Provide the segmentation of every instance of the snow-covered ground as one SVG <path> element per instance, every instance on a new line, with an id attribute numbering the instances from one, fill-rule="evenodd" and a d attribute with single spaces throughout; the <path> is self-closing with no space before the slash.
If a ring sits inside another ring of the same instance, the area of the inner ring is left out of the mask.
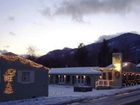
<path id="1" fill-rule="evenodd" d="M 56 105 L 56 104 L 58 105 L 63 103 L 67 103 L 71 102 L 78 101 L 85 98 L 96 98 L 108 95 L 110 95 L 126 92 L 132 91 L 138 89 L 140 89 L 140 85 L 128 87 L 120 89 L 116 89 L 104 90 L 95 90 L 94 88 L 92 92 L 75 92 L 73 91 L 73 87 L 71 86 L 55 85 L 50 85 L 49 88 L 49 97 L 42 97 L 31 99 L 27 99 L 14 101 L 4 102 L 0 103 L 0 105 Z"/>

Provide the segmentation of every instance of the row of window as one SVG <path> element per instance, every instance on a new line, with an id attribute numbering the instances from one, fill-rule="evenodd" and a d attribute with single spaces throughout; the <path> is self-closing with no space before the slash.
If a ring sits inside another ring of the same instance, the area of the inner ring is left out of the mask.
<path id="1" fill-rule="evenodd" d="M 73 83 L 71 84 L 79 83 L 83 83 L 81 84 L 87 83 L 85 84 L 90 84 L 90 77 L 89 76 L 81 75 L 69 76 L 71 75 L 49 75 L 49 79 L 50 83 L 66 83 L 70 84 Z"/>
<path id="2" fill-rule="evenodd" d="M 22 83 L 22 84 L 29 84 L 29 83 L 33 83 L 35 79 L 35 72 L 34 71 L 17 71 L 16 74 L 17 75 L 16 77 L 17 77 L 16 79 L 18 83 Z M 2 78 L 4 78 L 4 74 L 1 74 L 1 71 L 0 71 L 0 83 L 2 81 Z M 15 78 L 14 76 L 13 78 Z M 11 78 L 9 77 L 9 78 Z M 10 76 L 10 75 L 9 75 Z"/>
<path id="3" fill-rule="evenodd" d="M 113 78 L 112 73 L 113 72 L 103 72 L 102 75 L 102 79 L 107 80 L 112 80 L 112 76 Z"/>

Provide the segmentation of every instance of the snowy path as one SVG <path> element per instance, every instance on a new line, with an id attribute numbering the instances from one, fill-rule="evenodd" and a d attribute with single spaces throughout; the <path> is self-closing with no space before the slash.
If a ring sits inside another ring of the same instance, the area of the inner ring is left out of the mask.
<path id="1" fill-rule="evenodd" d="M 85 98 L 94 98 L 110 95 L 126 92 L 132 91 L 138 89 L 140 89 L 140 85 L 119 89 L 102 90 L 95 90 L 94 88 L 92 92 L 73 92 L 73 87 L 71 86 L 66 86 L 54 85 L 50 85 L 49 88 L 49 97 L 41 97 L 32 99 L 28 99 L 13 101 L 6 102 L 0 103 L 0 105 L 57 105 L 55 104 L 59 105 L 63 103 L 66 103 L 73 102 L 81 100 Z"/>

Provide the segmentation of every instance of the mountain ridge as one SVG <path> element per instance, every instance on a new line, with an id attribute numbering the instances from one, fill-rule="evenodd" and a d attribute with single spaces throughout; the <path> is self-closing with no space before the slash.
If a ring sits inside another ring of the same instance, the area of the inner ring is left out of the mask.
<path id="1" fill-rule="evenodd" d="M 123 53 L 123 61 L 130 61 L 136 63 L 138 63 L 140 61 L 140 57 L 138 57 L 138 54 L 140 54 L 140 35 L 136 33 L 132 33 L 128 32 L 129 33 L 123 33 L 119 35 L 107 40 L 108 41 L 108 45 L 110 49 L 110 50 L 117 49 L 118 51 Z M 77 48 L 71 49 L 73 48 L 65 48 L 61 50 L 59 49 L 51 51 L 45 55 L 42 56 L 37 59 L 37 62 L 49 67 L 62 67 L 71 66 L 69 67 L 77 66 L 75 59 L 74 61 L 74 56 L 76 52 Z M 98 58 L 99 57 L 97 57 L 100 50 L 100 48 L 103 42 L 96 42 L 98 43 L 93 43 L 85 46 L 88 52 L 87 61 L 87 66 L 97 66 L 98 64 L 97 62 Z"/>

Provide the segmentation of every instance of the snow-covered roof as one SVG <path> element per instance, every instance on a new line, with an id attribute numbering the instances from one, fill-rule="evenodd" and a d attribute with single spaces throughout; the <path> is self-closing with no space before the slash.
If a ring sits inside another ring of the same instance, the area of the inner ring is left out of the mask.
<path id="1" fill-rule="evenodd" d="M 125 67 L 131 64 L 134 64 L 130 62 L 123 62 L 122 65 L 122 67 Z M 110 69 L 115 67 L 113 66 L 115 65 L 111 64 L 105 67 L 102 68 L 107 68 Z M 140 68 L 140 63 L 139 66 Z"/>
<path id="2" fill-rule="evenodd" d="M 111 64 L 106 67 L 107 68 L 114 68 L 114 66 L 115 65 Z"/>
<path id="3" fill-rule="evenodd" d="M 140 67 L 140 63 L 136 65 L 136 67 Z"/>
<path id="4" fill-rule="evenodd" d="M 68 67 L 66 68 L 53 68 L 49 70 L 49 74 L 102 74 L 100 73 L 102 72 L 98 71 L 98 67 Z"/>
<path id="5" fill-rule="evenodd" d="M 11 54 L 3 54 L 5 55 L 0 55 L 0 60 L 3 59 L 7 61 L 16 62 L 21 62 L 22 64 L 29 65 L 32 67 L 41 69 L 42 68 L 46 70 L 50 70 L 48 68 L 40 64 L 36 63 L 32 61 L 19 56 Z"/>

